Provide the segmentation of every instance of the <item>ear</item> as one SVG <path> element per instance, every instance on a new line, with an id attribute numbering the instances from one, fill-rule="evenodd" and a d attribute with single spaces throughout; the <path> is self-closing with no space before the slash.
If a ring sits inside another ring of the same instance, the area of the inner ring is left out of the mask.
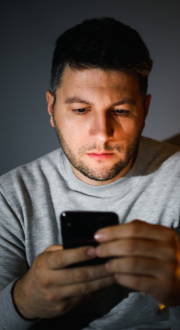
<path id="1" fill-rule="evenodd" d="M 53 127 L 54 127 L 53 114 L 53 107 L 54 97 L 50 90 L 47 90 L 46 93 L 47 106 L 48 112 L 50 116 L 50 123 L 52 126 Z"/>
<path id="2" fill-rule="evenodd" d="M 144 103 L 145 117 L 146 118 L 148 114 L 151 100 L 152 96 L 153 95 L 147 94 L 145 98 Z"/>

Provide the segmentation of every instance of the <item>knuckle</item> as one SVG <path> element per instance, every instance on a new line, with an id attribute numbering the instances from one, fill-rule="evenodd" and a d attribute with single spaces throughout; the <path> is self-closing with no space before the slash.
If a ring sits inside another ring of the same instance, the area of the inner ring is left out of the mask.
<path id="1" fill-rule="evenodd" d="M 55 264 L 60 267 L 65 267 L 66 265 L 66 263 L 64 259 L 65 259 L 64 257 L 64 253 L 63 255 L 62 251 L 59 251 L 57 252 L 53 255 Z"/>
<path id="2" fill-rule="evenodd" d="M 116 282 L 115 278 L 113 277 L 115 276 L 110 276 L 106 278 L 102 281 L 101 282 L 99 285 L 99 289 L 104 288 Z"/>
<path id="3" fill-rule="evenodd" d="M 62 285 L 68 281 L 70 278 L 71 280 L 70 274 L 71 273 L 65 270 L 67 269 L 64 269 L 59 272 L 58 273 L 58 284 L 59 282 L 61 286 Z"/>
<path id="4" fill-rule="evenodd" d="M 33 268 L 38 269 L 36 270 L 40 270 L 41 269 L 43 264 L 42 257 L 41 255 L 40 255 L 36 257 L 33 263 Z"/>
<path id="5" fill-rule="evenodd" d="M 133 259 L 129 260 L 129 264 L 128 265 L 129 271 L 133 271 L 138 269 L 139 263 L 139 262 L 137 258 L 131 258 Z"/>
<path id="6" fill-rule="evenodd" d="M 44 298 L 49 304 L 53 305 L 53 308 L 58 308 L 59 303 L 62 302 L 63 297 L 62 296 L 60 292 L 58 291 L 60 290 L 51 289 L 53 290 L 47 290 L 44 294 Z"/>
<path id="7" fill-rule="evenodd" d="M 84 257 L 84 247 L 80 247 L 80 248 L 75 249 L 77 250 L 72 251 L 74 254 L 74 256 L 78 262 L 79 261 Z"/>
<path id="8" fill-rule="evenodd" d="M 134 240 L 129 240 L 126 245 L 125 247 L 126 251 L 128 254 L 132 254 L 135 250 L 137 245 L 137 242 Z"/>
<path id="9" fill-rule="evenodd" d="M 45 296 L 45 300 L 50 303 L 54 303 L 57 299 L 57 297 L 55 293 L 53 292 L 47 292 Z"/>
<path id="10" fill-rule="evenodd" d="M 89 275 L 87 271 L 88 270 L 82 269 L 78 269 L 76 270 L 75 271 L 74 278 L 75 282 L 81 282 L 85 281 L 89 279 Z"/>
<path id="11" fill-rule="evenodd" d="M 51 284 L 51 280 L 47 275 L 46 277 L 45 273 L 41 279 L 41 285 L 43 289 L 48 289 L 50 287 L 52 283 Z"/>
<path id="12" fill-rule="evenodd" d="M 139 232 L 139 227 L 138 229 L 140 221 L 138 220 L 133 220 L 131 223 L 131 234 L 132 236 L 136 236 Z"/>
<path id="13" fill-rule="evenodd" d="M 84 295 L 89 294 L 91 292 L 91 288 L 89 284 L 90 283 L 84 283 L 81 287 L 81 294 Z"/>

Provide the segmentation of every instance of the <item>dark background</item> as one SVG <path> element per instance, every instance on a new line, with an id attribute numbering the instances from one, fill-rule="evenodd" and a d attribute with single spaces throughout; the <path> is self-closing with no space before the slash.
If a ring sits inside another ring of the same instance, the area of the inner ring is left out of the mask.
<path id="1" fill-rule="evenodd" d="M 146 136 L 161 140 L 177 135 L 177 141 L 180 131 L 180 1 L 170 0 L 112 0 L 108 1 L 104 0 L 80 0 L 52 1 L 38 0 L 24 1 L 19 0 L 1 1 L 0 12 L 0 112 L 0 175 L 18 166 L 31 161 L 59 147 L 59 143 L 53 129 L 49 123 L 45 97 L 45 91 L 49 88 L 51 61 L 55 41 L 62 32 L 87 18 L 106 16 L 114 17 L 138 30 L 149 48 L 152 57 L 154 61 L 154 67 L 149 79 L 149 91 L 153 96 L 149 114 L 144 132 Z"/>

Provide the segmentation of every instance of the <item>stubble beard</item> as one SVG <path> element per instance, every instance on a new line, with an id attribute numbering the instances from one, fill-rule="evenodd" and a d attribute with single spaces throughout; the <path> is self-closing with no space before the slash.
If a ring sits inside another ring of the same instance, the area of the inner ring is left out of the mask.
<path id="1" fill-rule="evenodd" d="M 87 166 L 82 160 L 77 158 L 77 157 L 73 152 L 65 140 L 62 134 L 58 128 L 56 124 L 55 117 L 54 120 L 54 125 L 57 136 L 63 150 L 71 165 L 75 168 L 81 173 L 87 177 L 92 180 L 99 181 L 105 181 L 110 180 L 116 177 L 130 162 L 133 157 L 133 164 L 136 157 L 138 146 L 139 141 L 142 131 L 141 130 L 135 140 L 130 142 L 125 153 L 124 159 L 121 159 L 117 162 L 108 170 L 106 166 L 102 166 L 99 170 L 95 170 Z M 90 147 L 84 146 L 79 149 L 78 153 L 80 157 L 84 152 L 88 152 L 92 150 L 98 150 L 96 143 Z M 113 147 L 115 148 L 110 147 L 106 142 L 101 150 L 112 151 L 117 150 L 120 154 L 122 149 L 118 146 Z M 98 162 L 103 164 L 104 161 L 99 160 Z"/>

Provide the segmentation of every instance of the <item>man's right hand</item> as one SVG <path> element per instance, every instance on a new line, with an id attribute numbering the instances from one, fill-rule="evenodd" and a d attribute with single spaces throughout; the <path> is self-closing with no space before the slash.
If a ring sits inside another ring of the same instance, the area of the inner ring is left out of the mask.
<path id="1" fill-rule="evenodd" d="M 15 283 L 13 294 L 14 302 L 19 312 L 23 317 L 28 319 L 43 318 L 50 318 L 57 317 L 67 312 L 85 299 L 87 299 L 91 293 L 93 293 L 115 283 L 115 278 L 107 272 L 104 265 L 88 266 L 73 268 L 66 268 L 66 267 L 75 263 L 95 258 L 94 248 L 90 247 L 82 247 L 74 249 L 63 250 L 61 245 L 52 245 L 36 258 L 28 272 Z M 91 251 L 91 256 L 87 254 L 90 249 Z"/>

